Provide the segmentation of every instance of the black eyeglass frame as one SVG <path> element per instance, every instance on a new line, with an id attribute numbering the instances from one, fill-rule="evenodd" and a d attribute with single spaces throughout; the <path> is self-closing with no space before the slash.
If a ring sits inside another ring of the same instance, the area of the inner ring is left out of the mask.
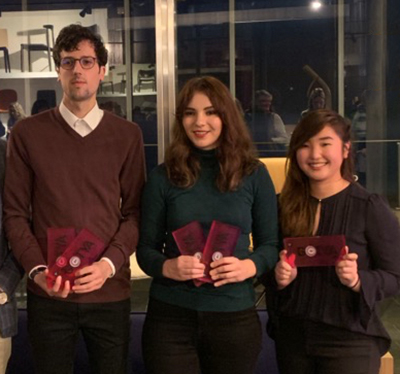
<path id="1" fill-rule="evenodd" d="M 79 61 L 79 63 L 82 68 L 83 69 L 87 70 L 92 69 L 95 65 L 97 60 L 99 60 L 95 57 L 89 56 L 84 56 L 80 58 L 67 57 L 61 58 L 60 63 L 60 67 L 64 69 L 65 70 L 73 70 L 77 61 Z M 82 60 L 84 60 L 85 59 L 89 59 L 93 60 L 93 65 L 89 67 L 84 67 L 82 64 Z M 63 66 L 63 62 L 64 60 L 73 61 L 73 63 L 70 68 L 65 68 L 67 67 Z"/>

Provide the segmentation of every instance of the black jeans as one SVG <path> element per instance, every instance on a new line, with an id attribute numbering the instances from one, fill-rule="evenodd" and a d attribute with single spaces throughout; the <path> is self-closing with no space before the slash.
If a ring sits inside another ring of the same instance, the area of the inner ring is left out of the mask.
<path id="1" fill-rule="evenodd" d="M 28 329 L 30 341 L 32 346 L 36 373 L 41 374 L 72 374 L 73 370 L 75 350 L 80 331 L 85 341 L 88 352 L 92 372 L 98 374 L 126 374 L 129 342 L 130 320 L 130 299 L 117 302 L 101 303 L 74 303 L 53 299 L 43 298 L 28 292 L 27 310 L 28 314 Z"/>
<path id="2" fill-rule="evenodd" d="M 278 366 L 281 374 L 379 374 L 381 356 L 377 339 L 372 337 L 320 323 L 291 318 L 280 318 L 278 327 L 275 331 L 275 338 Z"/>
<path id="3" fill-rule="evenodd" d="M 142 341 L 144 360 L 147 374 L 195 374 L 199 373 L 206 374 L 253 374 L 257 358 L 261 349 L 261 327 L 258 315 L 255 308 L 237 312 L 200 312 L 164 303 L 150 298 L 147 315 L 144 325 Z"/>

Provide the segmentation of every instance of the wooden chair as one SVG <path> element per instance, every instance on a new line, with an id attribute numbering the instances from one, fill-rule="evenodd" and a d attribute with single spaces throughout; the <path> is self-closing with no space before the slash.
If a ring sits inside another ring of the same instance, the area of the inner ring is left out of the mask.
<path id="1" fill-rule="evenodd" d="M 130 262 L 131 278 L 132 280 L 139 279 L 143 279 L 150 278 L 149 276 L 142 271 L 137 262 L 136 255 L 136 253 L 135 253 L 130 256 Z"/>
<path id="2" fill-rule="evenodd" d="M 268 158 L 260 158 L 260 161 L 264 163 L 268 171 L 274 185 L 275 190 L 276 194 L 280 193 L 283 187 L 285 181 L 286 175 L 285 169 L 286 161 L 286 157 L 270 157 Z M 256 306 L 259 306 L 263 299 L 265 295 L 265 291 L 264 289 L 257 298 L 256 302 Z M 261 284 L 261 280 L 257 280 L 253 283 L 255 288 Z M 251 233 L 250 236 L 250 248 L 253 248 L 253 243 Z"/>
<path id="3" fill-rule="evenodd" d="M 8 36 L 7 29 L 0 29 L 0 51 L 3 51 L 4 55 L 4 58 L 5 72 L 11 72 L 10 59 L 9 60 L 8 41 Z"/>
<path id="4" fill-rule="evenodd" d="M 107 86 L 111 88 L 111 91 L 113 95 L 114 93 L 113 72 L 114 69 L 115 71 L 115 66 L 110 66 L 108 70 L 108 74 L 104 77 L 103 81 L 101 81 L 98 89 L 98 93 L 101 94 L 102 94 L 107 91 Z"/>
<path id="5" fill-rule="evenodd" d="M 146 88 L 147 86 L 153 90 L 154 91 L 156 90 L 156 86 L 155 69 L 153 68 L 151 69 L 147 69 L 149 70 L 142 69 L 138 71 L 137 80 L 138 80 L 137 87 L 138 91 L 140 92 L 142 88 Z"/>
<path id="6" fill-rule="evenodd" d="M 393 357 L 390 352 L 388 352 L 383 356 L 381 358 L 381 365 L 380 369 L 379 374 L 393 374 L 394 372 L 394 361 Z"/>
<path id="7" fill-rule="evenodd" d="M 31 51 L 43 51 L 47 52 L 49 70 L 52 71 L 52 61 L 51 63 L 52 56 L 52 52 L 54 44 L 54 25 L 43 25 L 46 35 L 46 44 L 27 43 L 21 44 L 21 71 L 24 72 L 24 50 L 27 50 L 28 54 L 28 63 L 29 71 L 32 72 L 31 55 Z M 49 37 L 51 33 L 51 38 Z"/>
<path id="8" fill-rule="evenodd" d="M 1 90 L 0 91 L 0 113 L 8 113 L 10 104 L 17 101 L 18 97 L 16 91 L 12 89 L 3 89 Z"/>
<path id="9" fill-rule="evenodd" d="M 259 158 L 266 166 L 271 178 L 274 185 L 276 194 L 280 193 L 283 187 L 285 181 L 286 175 L 285 167 L 286 163 L 286 157 L 271 157 L 267 158 Z"/>

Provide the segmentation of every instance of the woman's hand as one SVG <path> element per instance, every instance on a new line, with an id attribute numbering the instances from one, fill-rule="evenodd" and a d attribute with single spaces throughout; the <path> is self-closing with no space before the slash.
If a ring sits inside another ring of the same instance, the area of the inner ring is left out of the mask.
<path id="1" fill-rule="evenodd" d="M 162 272 L 165 277 L 173 279 L 179 281 L 185 281 L 198 278 L 204 276 L 205 266 L 204 264 L 200 263 L 200 260 L 194 256 L 181 255 L 181 256 L 171 259 L 169 259 L 164 262 Z"/>
<path id="2" fill-rule="evenodd" d="M 211 278 L 215 281 L 214 286 L 217 287 L 230 283 L 234 283 L 243 281 L 256 275 L 256 268 L 255 264 L 252 260 L 248 259 L 240 260 L 236 257 L 228 256 L 229 257 L 224 257 L 216 261 L 214 261 L 210 264 L 211 268 L 210 274 Z"/>
<path id="3" fill-rule="evenodd" d="M 280 290 L 288 286 L 297 276 L 297 267 L 292 267 L 287 261 L 287 250 L 282 250 L 279 254 L 280 259 L 275 267 L 275 278 L 278 285 L 278 289 Z"/>
<path id="4" fill-rule="evenodd" d="M 358 256 L 356 253 L 348 253 L 348 248 L 346 245 L 345 250 L 345 254 L 342 259 L 337 263 L 335 267 L 337 276 L 342 284 L 352 289 L 353 291 L 358 292 L 361 286 L 360 279 L 358 273 L 358 266 L 357 262 Z"/>

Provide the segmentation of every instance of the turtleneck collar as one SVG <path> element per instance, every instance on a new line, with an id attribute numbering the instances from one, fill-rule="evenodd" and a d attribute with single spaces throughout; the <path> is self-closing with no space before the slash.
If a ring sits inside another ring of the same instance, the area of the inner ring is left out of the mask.
<path id="1" fill-rule="evenodd" d="M 203 157 L 215 157 L 216 155 L 216 148 L 209 150 L 205 150 L 194 147 L 192 147 L 192 151 L 197 155 Z"/>
<path id="2" fill-rule="evenodd" d="M 216 149 L 208 150 L 204 150 L 193 147 L 193 152 L 198 158 L 200 162 L 203 167 L 209 167 L 214 166 L 219 163 L 216 154 L 217 153 Z"/>

